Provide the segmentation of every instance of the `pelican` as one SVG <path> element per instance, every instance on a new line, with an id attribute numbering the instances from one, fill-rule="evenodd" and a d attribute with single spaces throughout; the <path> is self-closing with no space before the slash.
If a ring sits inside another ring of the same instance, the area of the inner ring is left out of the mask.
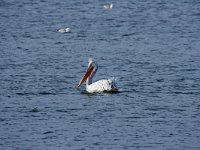
<path id="1" fill-rule="evenodd" d="M 86 90 L 88 93 L 103 92 L 117 92 L 118 90 L 116 86 L 115 79 L 105 79 L 99 80 L 95 82 L 92 82 L 92 80 L 94 76 L 98 69 L 98 65 L 95 61 L 94 59 L 90 58 L 89 57 L 88 69 L 87 71 L 80 81 L 78 85 L 78 87 L 81 86 L 86 79 Z"/>

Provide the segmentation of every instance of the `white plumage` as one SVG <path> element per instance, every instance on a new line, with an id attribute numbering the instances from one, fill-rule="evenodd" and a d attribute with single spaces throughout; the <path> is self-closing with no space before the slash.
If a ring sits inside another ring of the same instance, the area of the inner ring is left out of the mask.
<path id="1" fill-rule="evenodd" d="M 108 9 L 112 9 L 113 8 L 113 4 L 108 4 L 103 6 L 105 7 L 103 8 Z"/>
<path id="2" fill-rule="evenodd" d="M 107 92 L 111 91 L 110 92 L 112 91 L 114 91 L 112 92 L 117 91 L 116 84 L 115 86 L 115 81 L 110 79 L 107 80 L 105 79 L 101 80 L 100 80 L 93 83 L 89 85 L 86 84 L 86 91 L 90 93 L 99 92 Z"/>
<path id="3" fill-rule="evenodd" d="M 70 32 L 70 28 L 63 28 L 56 30 L 60 33 L 65 33 Z"/>
<path id="4" fill-rule="evenodd" d="M 88 93 L 101 92 L 114 92 L 118 91 L 114 77 L 113 79 L 105 79 L 99 80 L 93 83 L 92 80 L 94 76 L 97 71 L 98 67 L 97 63 L 96 63 L 93 58 L 92 60 L 90 57 L 88 65 L 88 69 L 84 76 L 80 81 L 78 86 L 80 86 L 86 79 L 86 90 Z"/>

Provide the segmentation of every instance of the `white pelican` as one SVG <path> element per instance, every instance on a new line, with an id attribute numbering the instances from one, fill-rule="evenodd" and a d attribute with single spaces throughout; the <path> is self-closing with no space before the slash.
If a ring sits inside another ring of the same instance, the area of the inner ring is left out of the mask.
<path id="1" fill-rule="evenodd" d="M 60 33 L 63 33 L 70 32 L 70 28 L 63 28 L 56 30 Z"/>
<path id="2" fill-rule="evenodd" d="M 115 80 L 113 79 L 107 79 L 106 81 L 106 79 L 95 81 L 97 82 L 92 83 L 92 79 L 97 71 L 98 67 L 97 63 L 93 60 L 95 59 L 89 58 L 88 69 L 87 71 L 83 77 L 80 81 L 78 85 L 78 88 L 86 79 L 86 90 L 88 93 L 101 92 L 117 92 L 118 90 L 116 86 Z"/>

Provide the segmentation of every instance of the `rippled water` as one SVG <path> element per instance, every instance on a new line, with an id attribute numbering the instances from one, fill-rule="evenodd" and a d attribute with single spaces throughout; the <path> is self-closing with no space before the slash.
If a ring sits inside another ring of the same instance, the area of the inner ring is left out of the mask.
<path id="1" fill-rule="evenodd" d="M 113 9 L 104 9 L 103 5 L 110 3 L 110 1 L 87 0 L 83 1 L 77 0 L 66 1 L 46 0 L 35 1 L 29 0 L 0 0 L 0 7 L 0 88 L 0 149 L 34 149 L 67 149 L 78 150 L 99 149 L 103 150 L 150 149 L 200 149 L 200 48 L 200 2 L 196 0 L 184 0 L 170 1 L 156 0 L 152 1 L 142 0 L 113 1 Z M 88 57 L 95 57 L 100 67 L 94 79 L 118 77 L 118 85 L 122 92 L 114 94 L 85 94 L 84 86 L 77 90 L 76 86 L 87 68 Z M 56 29 L 69 27 L 72 31 L 68 33 L 58 33 Z"/>

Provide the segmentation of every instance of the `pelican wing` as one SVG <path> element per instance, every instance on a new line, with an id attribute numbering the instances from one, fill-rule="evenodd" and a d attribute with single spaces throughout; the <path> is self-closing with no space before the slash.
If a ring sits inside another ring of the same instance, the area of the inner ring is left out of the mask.
<path id="1" fill-rule="evenodd" d="M 87 92 L 91 93 L 98 92 L 106 92 L 117 91 L 117 88 L 114 80 L 110 79 L 106 80 L 100 80 L 91 84 L 86 87 Z"/>

